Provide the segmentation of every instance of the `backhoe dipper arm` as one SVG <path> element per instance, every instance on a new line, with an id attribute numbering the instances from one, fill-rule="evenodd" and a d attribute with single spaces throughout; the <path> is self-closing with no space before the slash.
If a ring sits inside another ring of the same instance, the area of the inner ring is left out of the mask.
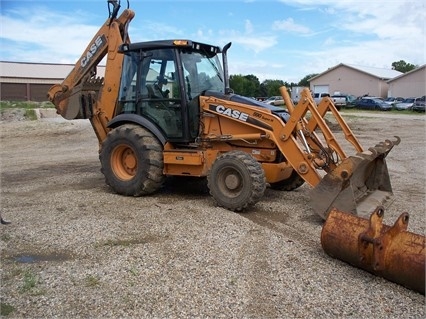
<path id="1" fill-rule="evenodd" d="M 113 98 L 108 105 L 102 105 L 102 109 L 106 117 L 111 119 L 114 111 L 118 88 L 121 75 L 121 67 L 123 58 L 123 54 L 117 54 L 118 48 L 123 42 L 127 43 L 130 41 L 127 35 L 127 26 L 134 16 L 134 12 L 128 9 L 124 10 L 118 18 L 116 17 L 119 7 L 116 1 L 110 1 L 114 6 L 114 10 L 93 38 L 71 72 L 67 76 L 62 83 L 52 86 L 48 92 L 48 99 L 55 105 L 58 114 L 69 120 L 81 117 L 80 110 L 80 93 L 84 88 L 84 84 L 96 76 L 96 67 L 105 56 L 108 55 L 105 73 L 105 80 L 98 80 L 104 86 L 99 95 L 106 94 Z M 97 134 L 99 129 L 92 123 Z M 95 116 L 96 111 L 94 108 L 92 116 Z"/>

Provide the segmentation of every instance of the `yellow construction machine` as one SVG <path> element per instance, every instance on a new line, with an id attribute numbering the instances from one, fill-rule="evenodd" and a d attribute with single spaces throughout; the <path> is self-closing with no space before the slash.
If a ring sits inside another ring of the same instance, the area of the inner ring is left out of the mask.
<path id="1" fill-rule="evenodd" d="M 367 151 L 363 149 L 329 98 L 324 99 L 317 107 L 308 90 L 303 93 L 300 102 L 294 107 L 285 87 L 280 88 L 288 109 L 276 107 L 233 93 L 229 86 L 227 56 L 230 43 L 223 48 L 182 39 L 131 43 L 127 31 L 135 12 L 126 8 L 119 17 L 120 2 L 109 0 L 110 15 L 88 46 L 74 68 L 62 83 L 52 86 L 47 95 L 65 119 L 90 119 L 100 144 L 100 163 L 107 182 L 116 193 L 132 196 L 148 195 L 160 189 L 167 176 L 207 177 L 210 193 L 219 205 L 232 211 L 242 211 L 261 199 L 268 184 L 274 189 L 290 191 L 299 187 L 305 182 L 312 186 L 312 208 L 324 218 L 333 207 L 355 213 L 364 205 L 363 211 L 370 211 L 390 197 L 392 192 L 385 161 L 386 155 L 399 140 L 383 142 Z M 356 155 L 348 157 L 323 118 L 328 110 L 334 115 L 346 138 L 354 147 Z M 106 60 L 105 76 L 96 78 L 98 64 L 105 56 Z M 305 118 L 309 112 L 310 120 Z"/>
<path id="2" fill-rule="evenodd" d="M 89 119 L 99 141 L 99 157 L 106 182 L 116 193 L 131 196 L 149 195 L 159 190 L 168 176 L 186 176 L 206 178 L 210 193 L 218 205 L 233 211 L 242 211 L 261 200 L 267 186 L 279 190 L 291 191 L 306 183 L 312 186 L 311 204 L 314 211 L 325 219 L 332 209 L 355 214 L 369 213 L 385 203 L 393 195 L 385 158 L 399 139 L 384 141 L 365 151 L 330 99 L 325 97 L 317 106 L 308 90 L 304 91 L 298 105 L 293 105 L 286 88 L 282 86 L 281 91 L 287 109 L 270 105 L 250 98 L 234 94 L 229 85 L 227 53 L 231 43 L 221 47 L 184 39 L 164 40 L 132 43 L 127 32 L 129 24 L 136 14 L 127 7 L 119 16 L 120 4 L 117 0 L 108 0 L 109 16 L 87 47 L 73 69 L 61 84 L 54 85 L 47 95 L 65 119 Z M 349 157 L 325 120 L 326 113 L 334 117 L 340 128 L 339 134 L 346 139 L 354 154 Z M 106 57 L 105 75 L 97 78 L 97 65 Z"/>

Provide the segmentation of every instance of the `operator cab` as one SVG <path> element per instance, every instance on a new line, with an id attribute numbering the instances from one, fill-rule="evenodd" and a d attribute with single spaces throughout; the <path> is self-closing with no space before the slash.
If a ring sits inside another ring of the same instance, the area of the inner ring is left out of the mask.
<path id="1" fill-rule="evenodd" d="M 219 47 L 194 42 L 186 40 L 164 40 L 127 44 L 123 45 L 120 51 L 125 54 L 118 101 L 117 113 L 136 114 L 155 124 L 167 139 L 172 142 L 191 142 L 198 136 L 199 116 L 199 105 L 198 98 L 204 91 L 209 90 L 223 94 L 225 90 L 224 75 L 218 56 L 221 51 Z"/>

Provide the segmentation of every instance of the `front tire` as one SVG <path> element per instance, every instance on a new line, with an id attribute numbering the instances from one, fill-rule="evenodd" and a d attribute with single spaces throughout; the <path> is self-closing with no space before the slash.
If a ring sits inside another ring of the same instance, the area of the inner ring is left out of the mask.
<path id="1" fill-rule="evenodd" d="M 163 185 L 165 178 L 163 171 L 163 149 L 161 144 L 155 136 L 144 128 L 140 126 L 132 124 L 125 124 L 114 129 L 108 133 L 107 137 L 102 144 L 101 151 L 99 156 L 102 168 L 101 170 L 105 177 L 106 183 L 118 194 L 129 196 L 139 196 L 151 194 L 158 190 Z"/>
<path id="2" fill-rule="evenodd" d="M 230 151 L 219 156 L 217 160 L 213 163 L 211 171 L 207 178 L 208 180 L 208 187 L 211 194 L 219 206 L 234 211 L 242 211 L 247 207 L 253 205 L 262 198 L 266 188 L 266 180 L 263 169 L 260 163 L 249 154 L 241 151 Z"/>

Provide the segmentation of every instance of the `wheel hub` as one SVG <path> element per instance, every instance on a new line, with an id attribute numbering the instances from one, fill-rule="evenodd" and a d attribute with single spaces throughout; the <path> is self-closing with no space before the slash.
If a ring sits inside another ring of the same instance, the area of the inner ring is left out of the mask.
<path id="1" fill-rule="evenodd" d="M 233 190 L 237 189 L 240 185 L 240 180 L 237 175 L 233 174 L 228 174 L 230 175 L 227 175 L 224 181 L 226 186 L 229 190 Z"/>
<path id="2" fill-rule="evenodd" d="M 114 149 L 111 155 L 111 162 L 112 168 L 117 177 L 123 180 L 128 180 L 134 177 L 136 173 L 137 167 L 137 158 L 135 153 L 132 148 L 131 148 L 126 145 L 120 145 Z"/>
<path id="3" fill-rule="evenodd" d="M 127 149 L 123 154 L 123 165 L 126 169 L 131 171 L 135 169 L 137 161 L 136 160 L 134 153 L 129 149 Z"/>

